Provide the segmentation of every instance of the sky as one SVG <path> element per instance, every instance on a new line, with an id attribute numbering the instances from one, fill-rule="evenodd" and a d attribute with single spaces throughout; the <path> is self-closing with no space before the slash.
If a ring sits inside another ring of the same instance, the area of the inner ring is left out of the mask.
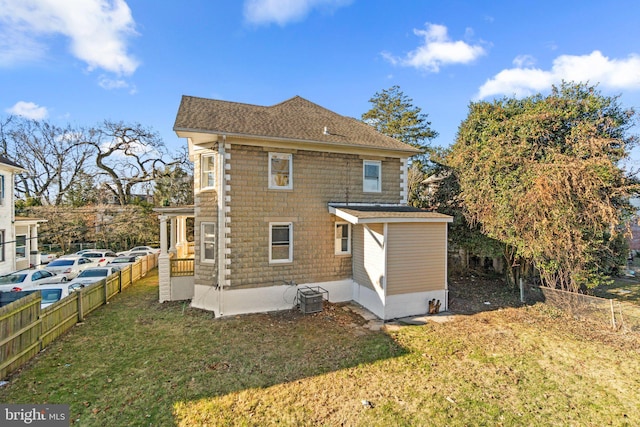
<path id="1" fill-rule="evenodd" d="M 619 96 L 624 108 L 640 107 L 640 2 L 636 0 L 441 1 L 421 0 L 216 0 L 151 1 L 145 0 L 0 0 L 0 116 L 18 115 L 62 125 L 95 126 L 105 120 L 139 123 L 157 131 L 172 152 L 187 144 L 171 130 L 182 94 L 259 105 L 273 105 L 298 95 L 342 115 L 358 118 L 372 107 L 370 100 L 375 94 L 396 85 L 425 114 L 438 135 L 431 144 L 445 147 L 451 145 L 472 101 L 545 93 L 563 80 L 595 83 L 604 95 Z"/>

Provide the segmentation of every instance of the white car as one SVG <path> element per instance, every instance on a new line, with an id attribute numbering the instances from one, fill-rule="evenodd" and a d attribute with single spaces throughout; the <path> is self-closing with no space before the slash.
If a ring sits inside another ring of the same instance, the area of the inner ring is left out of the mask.
<path id="1" fill-rule="evenodd" d="M 42 284 L 54 283 L 58 283 L 62 281 L 62 276 L 59 276 L 52 272 L 45 270 L 22 270 L 6 275 L 0 276 L 0 291 L 16 291 L 27 290 Z"/>
<path id="2" fill-rule="evenodd" d="M 81 256 L 85 253 L 91 251 L 93 251 L 93 249 L 83 249 L 85 250 L 81 250 L 74 253 L 68 254 L 64 254 L 59 257 L 60 258 L 71 258 Z"/>
<path id="3" fill-rule="evenodd" d="M 70 280 L 74 278 L 82 271 L 90 267 L 94 267 L 98 264 L 89 258 L 77 257 L 69 258 L 60 258 L 51 262 L 44 267 L 45 270 L 61 275 L 61 280 L 64 281 Z"/>
<path id="4" fill-rule="evenodd" d="M 132 248 L 127 251 L 121 252 L 118 253 L 119 256 L 126 255 L 133 252 L 147 252 L 151 254 L 155 254 L 160 252 L 160 248 L 153 248 L 149 246 L 137 246 Z"/>
<path id="5" fill-rule="evenodd" d="M 47 264 L 57 258 L 57 255 L 53 253 L 43 252 L 41 252 L 40 255 L 40 263 L 43 264 Z"/>
<path id="6" fill-rule="evenodd" d="M 91 267 L 86 269 L 79 273 L 79 275 L 68 283 L 68 290 L 71 292 L 98 282 L 120 271 L 119 267 L 115 266 L 109 266 L 105 267 Z"/>
<path id="7" fill-rule="evenodd" d="M 133 255 L 123 255 L 116 258 L 115 258 L 109 262 L 108 266 L 119 266 L 119 268 L 123 268 L 129 265 L 133 264 L 138 260 L 138 256 Z"/>
<path id="8" fill-rule="evenodd" d="M 45 308 L 54 303 L 60 300 L 65 297 L 69 296 L 69 286 L 65 283 L 63 284 L 46 284 L 38 286 L 36 290 L 40 291 L 41 295 L 41 309 Z"/>
<path id="9" fill-rule="evenodd" d="M 85 252 L 82 257 L 96 260 L 98 266 L 104 266 L 117 257 L 118 255 L 114 252 L 106 250 L 98 250 L 94 251 Z"/>

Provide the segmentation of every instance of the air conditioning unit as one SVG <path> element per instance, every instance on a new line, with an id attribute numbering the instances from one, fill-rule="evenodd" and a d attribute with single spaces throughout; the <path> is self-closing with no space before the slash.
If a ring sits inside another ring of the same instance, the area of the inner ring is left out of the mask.
<path id="1" fill-rule="evenodd" d="M 306 286 L 298 288 L 297 297 L 300 310 L 303 314 L 307 314 L 319 312 L 323 311 L 323 301 L 326 297 L 328 301 L 328 291 L 320 287 L 311 287 Z"/>

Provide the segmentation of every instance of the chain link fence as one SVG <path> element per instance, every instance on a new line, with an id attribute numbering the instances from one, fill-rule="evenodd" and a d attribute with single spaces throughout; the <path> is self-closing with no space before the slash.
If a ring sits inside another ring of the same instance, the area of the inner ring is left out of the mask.
<path id="1" fill-rule="evenodd" d="M 544 287 L 530 287 L 528 292 L 527 299 L 533 301 L 540 301 L 558 308 L 571 315 L 577 318 L 595 321 L 616 330 L 627 332 L 640 332 L 640 306 L 625 302 L 555 289 Z"/>

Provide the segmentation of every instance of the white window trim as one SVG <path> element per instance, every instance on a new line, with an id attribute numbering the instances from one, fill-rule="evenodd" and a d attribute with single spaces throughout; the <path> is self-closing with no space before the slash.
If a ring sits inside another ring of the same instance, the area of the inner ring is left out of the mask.
<path id="1" fill-rule="evenodd" d="M 200 259 L 202 263 L 211 264 L 215 264 L 216 260 L 216 224 L 213 222 L 200 222 Z M 214 251 L 213 258 L 205 258 L 205 245 L 207 242 L 205 239 L 205 226 L 213 226 L 213 233 L 212 231 L 213 239 Z"/>
<path id="2" fill-rule="evenodd" d="M 16 259 L 20 259 L 20 260 L 28 258 L 27 257 L 27 235 L 25 234 L 15 235 L 15 253 Z M 19 247 L 18 242 L 18 238 L 24 236 L 25 243 L 24 246 L 20 245 Z M 19 256 L 18 253 L 18 248 L 24 248 L 24 256 Z"/>
<path id="3" fill-rule="evenodd" d="M 211 153 L 212 154 L 202 154 L 200 160 L 200 164 L 201 174 L 200 178 L 201 180 L 200 184 L 201 190 L 208 190 L 215 189 L 216 178 L 215 167 L 215 154 Z M 211 169 L 207 171 L 204 167 L 206 158 L 212 158 L 211 165 Z M 208 179 L 207 178 L 209 173 L 213 175 L 214 179 L 214 183 L 213 186 L 207 186 Z"/>
<path id="4" fill-rule="evenodd" d="M 336 222 L 334 226 L 335 253 L 335 255 L 347 255 L 351 254 L 351 238 L 352 228 L 350 223 L 346 222 Z M 339 227 L 344 225 L 348 226 L 347 227 L 348 232 L 347 241 L 347 251 L 342 251 L 342 235 L 338 236 L 338 231 Z"/>
<path id="5" fill-rule="evenodd" d="M 269 152 L 268 161 L 268 188 L 270 189 L 289 190 L 293 189 L 293 155 L 290 153 L 285 153 Z M 278 186 L 272 182 L 272 159 L 274 158 L 287 159 L 289 167 L 288 176 L 289 177 L 287 186 Z"/>
<path id="6" fill-rule="evenodd" d="M 5 243 L 6 237 L 6 233 L 4 229 L 3 229 L 1 230 L 0 231 L 0 262 L 5 262 L 6 258 L 5 253 L 6 255 L 5 248 L 6 244 Z"/>
<path id="7" fill-rule="evenodd" d="M 269 264 L 276 264 L 289 263 L 293 262 L 293 222 L 269 222 Z M 272 240 L 273 234 L 273 226 L 282 226 L 285 225 L 289 227 L 289 253 L 287 259 L 273 259 L 272 255 L 273 244 Z"/>
<path id="8" fill-rule="evenodd" d="M 381 180 L 382 182 L 382 162 L 380 161 L 367 160 L 363 160 L 363 192 L 372 193 L 374 192 L 377 193 L 381 192 L 382 185 Z M 377 182 L 377 188 L 374 190 L 368 190 L 366 186 L 366 179 L 365 175 L 366 167 L 370 165 L 373 165 L 378 167 L 379 176 Z"/>
<path id="9" fill-rule="evenodd" d="M 4 205 L 5 200 L 5 176 L 4 174 L 0 174 L 0 206 Z"/>

